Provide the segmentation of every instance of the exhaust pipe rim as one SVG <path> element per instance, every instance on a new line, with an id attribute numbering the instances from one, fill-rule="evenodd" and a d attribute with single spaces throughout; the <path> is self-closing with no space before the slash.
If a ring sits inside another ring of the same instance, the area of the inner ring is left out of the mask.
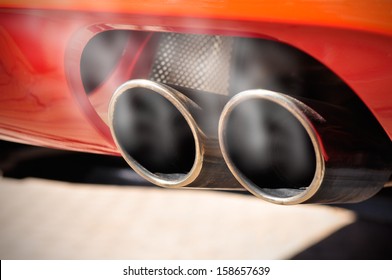
<path id="1" fill-rule="evenodd" d="M 287 95 L 266 90 L 257 89 L 243 91 L 237 94 L 227 103 L 222 112 L 219 122 L 219 143 L 225 161 L 228 167 L 240 184 L 257 197 L 276 204 L 289 205 L 297 204 L 305 202 L 316 194 L 322 184 L 325 173 L 325 162 L 322 145 L 318 135 L 315 129 L 304 112 L 305 111 L 313 117 L 319 120 L 324 119 L 309 107 L 301 102 Z M 229 116 L 236 106 L 242 102 L 251 99 L 264 99 L 275 103 L 281 106 L 291 113 L 301 124 L 304 128 L 310 139 L 314 150 L 316 163 L 314 176 L 309 186 L 300 193 L 293 196 L 283 198 L 270 195 L 262 190 L 262 186 L 257 186 L 239 170 L 231 159 L 228 153 L 226 139 L 226 128 Z"/>
<path id="2" fill-rule="evenodd" d="M 202 144 L 202 133 L 192 115 L 187 108 L 190 107 L 198 107 L 198 105 L 189 99 L 187 99 L 180 93 L 174 89 L 159 83 L 148 80 L 140 79 L 136 79 L 125 82 L 117 88 L 112 97 L 109 105 L 108 112 L 109 125 L 112 136 L 116 145 L 125 161 L 131 166 L 131 168 L 141 176 L 151 182 L 157 185 L 169 188 L 179 188 L 184 187 L 192 183 L 199 175 L 202 169 L 204 154 L 204 148 Z M 119 97 L 128 90 L 134 88 L 144 88 L 150 90 L 152 94 L 159 94 L 168 100 L 182 115 L 190 127 L 195 143 L 195 157 L 193 165 L 190 171 L 183 176 L 163 175 L 158 175 L 148 170 L 129 155 L 117 138 L 114 126 L 114 111 Z"/>

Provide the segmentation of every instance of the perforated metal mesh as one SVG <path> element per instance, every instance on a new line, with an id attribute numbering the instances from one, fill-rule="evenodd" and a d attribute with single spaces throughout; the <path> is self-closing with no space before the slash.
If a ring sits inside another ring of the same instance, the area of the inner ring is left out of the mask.
<path id="1" fill-rule="evenodd" d="M 233 39 L 228 37 L 205 35 L 194 35 L 186 34 L 168 33 L 161 36 L 157 53 L 151 74 L 150 79 L 158 82 L 211 92 L 224 95 L 228 95 L 231 52 L 232 51 Z"/>

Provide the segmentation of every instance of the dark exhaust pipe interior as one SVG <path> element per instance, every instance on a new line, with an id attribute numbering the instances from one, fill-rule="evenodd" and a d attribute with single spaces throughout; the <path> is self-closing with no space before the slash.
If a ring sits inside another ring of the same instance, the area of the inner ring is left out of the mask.
<path id="1" fill-rule="evenodd" d="M 310 138 L 302 124 L 285 108 L 267 99 L 249 99 L 236 106 L 231 113 L 227 122 L 226 137 L 227 153 L 231 159 L 247 178 L 255 184 L 267 187 L 263 190 L 282 197 L 289 197 L 301 192 L 311 184 L 315 173 L 316 165 L 315 149 Z"/>
<path id="2" fill-rule="evenodd" d="M 124 91 L 118 98 L 116 108 L 113 113 L 114 125 L 114 129 L 118 140 L 123 149 L 137 162 L 152 173 L 167 174 L 187 174 L 192 168 L 195 157 L 195 141 L 191 130 L 185 118 L 173 104 L 161 95 L 157 94 L 150 89 L 144 88 L 133 88 Z"/>
<path id="3" fill-rule="evenodd" d="M 217 133 L 218 122 L 220 113 L 226 101 L 226 97 L 216 96 L 212 94 L 188 91 L 187 96 L 172 87 L 147 80 L 132 80 L 121 85 L 113 96 L 109 110 L 109 121 L 113 137 L 123 157 L 134 170 L 151 182 L 160 186 L 176 188 L 184 187 L 189 188 L 227 189 L 232 190 L 243 189 L 227 168 L 220 152 Z"/>
<path id="4" fill-rule="evenodd" d="M 280 204 L 315 203 L 334 203 L 357 202 L 370 198 L 380 190 L 388 180 L 391 173 L 389 169 L 391 154 L 389 146 L 384 146 L 382 140 L 378 143 L 367 140 L 360 129 L 349 127 L 353 122 L 347 119 L 347 113 L 331 105 L 318 102 L 307 101 L 317 112 L 303 102 L 283 94 L 262 90 L 250 90 L 238 94 L 227 104 L 222 114 L 219 127 L 220 142 L 223 155 L 230 169 L 241 184 L 255 195 L 268 201 Z"/>

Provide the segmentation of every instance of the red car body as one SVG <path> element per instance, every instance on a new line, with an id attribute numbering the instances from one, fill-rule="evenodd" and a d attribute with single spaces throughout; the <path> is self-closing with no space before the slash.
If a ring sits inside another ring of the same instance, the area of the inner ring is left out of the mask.
<path id="1" fill-rule="evenodd" d="M 112 92 L 118 84 L 125 81 L 131 76 L 148 36 L 141 38 L 132 56 L 124 58 L 125 62 L 117 66 L 111 75 L 89 99 L 81 83 L 79 67 L 83 49 L 89 40 L 102 31 L 113 29 L 212 34 L 265 38 L 289 44 L 312 56 L 329 68 L 349 85 L 375 116 L 388 135 L 392 138 L 392 18 L 391 14 L 392 6 L 391 1 L 347 1 L 343 2 L 315 1 L 245 1 L 232 0 L 216 1 L 159 1 L 155 0 L 137 1 L 60 1 L 1 1 L 0 20 L 0 88 L 0 139 L 50 147 L 106 154 L 118 154 L 107 125 L 99 116 L 107 110 L 108 99 L 104 92 Z M 137 76 L 144 76 L 139 73 L 133 73 Z M 117 81 L 110 82 L 111 77 Z"/>

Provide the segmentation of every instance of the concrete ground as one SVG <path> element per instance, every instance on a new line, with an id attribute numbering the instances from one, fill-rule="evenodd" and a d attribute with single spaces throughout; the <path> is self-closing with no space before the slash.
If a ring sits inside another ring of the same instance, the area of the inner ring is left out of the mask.
<path id="1" fill-rule="evenodd" d="M 0 177 L 0 259 L 290 259 L 392 259 L 392 223 L 390 194 L 376 197 L 366 202 L 349 206 L 352 210 L 337 207 L 316 205 L 280 206 L 267 203 L 250 196 L 224 192 L 167 190 L 154 187 L 123 187 L 111 185 L 80 184 L 29 178 L 20 180 Z"/>
<path id="2" fill-rule="evenodd" d="M 88 185 L 28 178 L 22 180 L 4 178 L 0 180 L 0 259 L 285 259 L 300 256 L 307 249 L 324 240 L 336 232 L 354 224 L 357 218 L 353 212 L 336 207 L 309 205 L 301 206 L 280 206 L 267 203 L 250 196 L 222 192 L 169 190 L 150 187 L 125 187 Z M 319 257 L 305 254 L 305 258 Z"/>

